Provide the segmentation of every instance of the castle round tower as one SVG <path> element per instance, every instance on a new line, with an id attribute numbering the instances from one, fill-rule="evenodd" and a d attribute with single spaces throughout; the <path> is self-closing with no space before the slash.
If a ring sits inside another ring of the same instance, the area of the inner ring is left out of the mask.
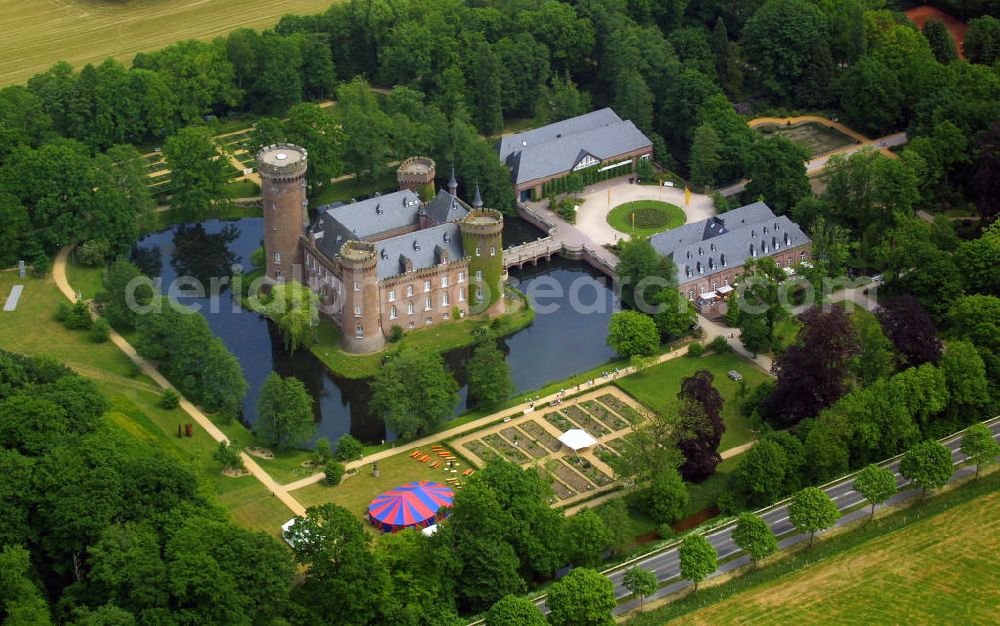
<path id="1" fill-rule="evenodd" d="M 409 189 L 418 194 L 422 200 L 426 202 L 432 200 L 436 192 L 434 181 L 436 173 L 436 165 L 434 161 L 427 157 L 416 156 L 405 159 L 398 168 L 396 174 L 399 190 Z"/>
<path id="2" fill-rule="evenodd" d="M 308 224 L 306 187 L 307 151 L 303 148 L 290 144 L 276 144 L 261 148 L 256 155 L 257 164 L 261 179 L 262 202 L 264 221 L 264 242 L 266 262 L 266 275 L 278 283 L 291 279 L 303 282 L 302 253 L 300 246 L 300 238 Z"/>
<path id="3" fill-rule="evenodd" d="M 462 235 L 465 255 L 469 258 L 470 286 L 473 291 L 469 294 L 470 312 L 474 314 L 485 313 L 491 315 L 498 315 L 504 313 L 502 243 L 503 217 L 500 212 L 492 209 L 475 208 L 459 224 Z"/>
<path id="4" fill-rule="evenodd" d="M 378 295 L 377 260 L 375 244 L 361 241 L 348 241 L 341 246 L 340 257 L 344 295 L 341 315 L 342 343 L 344 350 L 350 353 L 369 353 L 381 349 L 386 342 L 381 327 Z"/>

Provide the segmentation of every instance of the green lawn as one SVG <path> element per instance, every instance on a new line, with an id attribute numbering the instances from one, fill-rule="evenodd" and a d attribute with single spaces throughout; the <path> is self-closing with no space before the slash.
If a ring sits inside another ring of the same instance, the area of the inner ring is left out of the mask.
<path id="1" fill-rule="evenodd" d="M 608 223 L 617 230 L 632 235 L 646 236 L 683 225 L 686 221 L 685 213 L 677 206 L 669 203 L 652 200 L 641 200 L 623 204 L 610 211 L 607 216 Z"/>
<path id="2" fill-rule="evenodd" d="M 469 467 L 464 461 L 458 460 L 456 466 L 460 471 L 454 474 L 443 472 L 444 463 L 438 469 L 432 469 L 428 466 L 432 461 L 421 463 L 408 456 L 415 448 L 410 448 L 403 452 L 378 462 L 379 477 L 372 477 L 370 466 L 359 468 L 356 474 L 346 478 L 337 486 L 331 486 L 322 482 L 291 492 L 304 506 L 309 507 L 332 502 L 344 507 L 360 518 L 364 515 L 371 500 L 380 493 L 405 483 L 420 480 L 431 480 L 443 483 L 445 479 L 453 476 L 462 477 L 460 472 Z M 431 454 L 430 447 L 423 449 L 426 454 Z"/>
<path id="3" fill-rule="evenodd" d="M 728 370 L 735 370 L 742 374 L 747 391 L 769 379 L 768 375 L 750 362 L 735 353 L 711 354 L 699 358 L 681 357 L 670 360 L 616 381 L 619 387 L 653 410 L 662 413 L 672 412 L 682 379 L 701 369 L 706 369 L 714 374 L 714 384 L 724 399 L 722 415 L 727 428 L 719 448 L 723 450 L 746 443 L 754 438 L 746 418 L 740 414 L 738 396 L 740 384 L 727 378 Z"/>
<path id="4" fill-rule="evenodd" d="M 787 317 L 778 321 L 775 325 L 775 338 L 781 349 L 786 348 L 794 342 L 797 336 L 798 332 L 802 325 L 797 318 L 791 317 Z"/>
<path id="5" fill-rule="evenodd" d="M 386 351 L 362 355 L 348 354 L 339 348 L 341 332 L 335 324 L 327 319 L 322 319 L 319 327 L 317 343 L 310 348 L 313 354 L 335 373 L 346 378 L 355 379 L 371 377 L 377 373 Z M 387 350 L 413 348 L 441 353 L 473 343 L 476 339 L 474 331 L 483 325 L 483 320 L 466 318 L 462 320 L 406 332 L 402 340 L 395 344 L 387 344 Z M 524 305 L 524 298 L 518 297 L 521 306 L 489 323 L 493 331 L 499 335 L 509 335 L 528 326 L 534 318 L 534 311 Z M 494 322 L 499 326 L 493 327 Z"/>
<path id="6" fill-rule="evenodd" d="M 637 626 L 670 623 L 707 624 L 984 624 L 996 622 L 996 607 L 1000 605 L 1000 588 L 989 582 L 996 577 L 995 556 L 1000 548 L 1000 475 L 996 473 L 966 485 L 821 541 L 812 549 L 802 549 L 715 587 L 685 596 L 628 622 Z"/>
<path id="7" fill-rule="evenodd" d="M 230 182 L 225 185 L 226 190 L 230 198 L 234 199 L 259 196 L 261 192 L 260 188 L 256 183 L 251 180 L 240 180 Z"/>
<path id="8" fill-rule="evenodd" d="M 270 493 L 254 479 L 233 479 L 221 475 L 221 466 L 210 457 L 218 444 L 197 426 L 191 439 L 176 437 L 178 426 L 191 421 L 180 409 L 166 410 L 159 407 L 160 389 L 151 379 L 137 374 L 130 360 L 110 342 L 99 344 L 91 342 L 84 331 L 68 331 L 52 317 L 58 304 L 64 300 L 50 277 L 18 279 L 14 272 L 0 272 L 0 299 L 5 300 L 13 283 L 26 286 L 15 312 L 0 312 L 0 349 L 29 355 L 44 354 L 52 356 L 93 381 L 113 405 L 108 418 L 135 437 L 193 466 L 205 479 L 222 504 L 234 514 L 234 519 L 252 528 L 270 528 L 274 519 L 290 517 L 290 512 L 278 503 L 269 501 Z M 296 480 L 308 473 L 299 468 L 308 455 L 302 451 L 279 451 L 274 460 L 259 460 L 260 465 L 280 482 Z M 261 441 L 234 419 L 219 423 L 228 436 L 241 445 L 260 445 Z M 85 292 L 95 289 L 100 271 L 93 268 L 75 268 L 70 265 L 69 278 L 87 276 Z M 241 482 L 245 483 L 239 490 L 232 487 Z M 265 507 L 259 511 L 256 503 Z"/>

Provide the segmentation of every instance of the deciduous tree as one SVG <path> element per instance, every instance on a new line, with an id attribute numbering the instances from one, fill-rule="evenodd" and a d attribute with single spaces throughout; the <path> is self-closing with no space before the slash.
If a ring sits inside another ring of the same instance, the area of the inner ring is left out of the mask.
<path id="1" fill-rule="evenodd" d="M 636 565 L 628 569 L 623 576 L 623 585 L 634 595 L 640 599 L 640 612 L 642 611 L 644 598 L 657 590 L 658 582 L 656 575 L 652 572 Z"/>
<path id="2" fill-rule="evenodd" d="M 900 462 L 900 473 L 922 489 L 922 492 L 925 496 L 928 489 L 936 489 L 946 484 L 953 474 L 954 469 L 951 457 L 951 452 L 944 446 L 936 441 L 928 440 L 915 445 L 904 454 Z"/>
<path id="3" fill-rule="evenodd" d="M 613 348 L 621 358 L 630 358 L 634 356 L 648 356 L 654 354 L 659 346 L 659 332 L 653 319 L 647 315 L 634 311 L 626 310 L 612 315 L 608 331 L 607 344 Z"/>
<path id="4" fill-rule="evenodd" d="M 550 624 L 554 626 L 609 626 L 614 623 L 611 614 L 616 604 L 613 587 L 610 580 L 594 570 L 585 568 L 577 568 L 549 587 L 548 604 L 550 611 L 548 618 Z"/>
<path id="5" fill-rule="evenodd" d="M 284 378 L 272 371 L 263 383 L 257 405 L 258 418 L 254 426 L 254 432 L 271 444 L 283 448 L 300 446 L 315 435 L 316 429 L 313 413 L 312 400 L 301 381 L 293 377 Z"/>
<path id="6" fill-rule="evenodd" d="M 443 361 L 439 355 L 411 350 L 403 350 L 388 361 L 374 378 L 372 385 L 372 396 L 370 405 L 373 412 L 384 419 L 388 427 L 402 437 L 407 438 L 428 430 L 453 413 L 457 404 L 458 385 L 445 367 Z"/>
<path id="7" fill-rule="evenodd" d="M 737 523 L 732 533 L 733 542 L 749 556 L 755 568 L 760 560 L 774 553 L 777 549 L 777 542 L 774 533 L 765 521 L 758 515 L 748 512 L 739 514 Z"/>
<path id="8" fill-rule="evenodd" d="M 717 570 L 717 554 L 715 548 L 701 534 L 690 534 L 684 538 L 678 549 L 681 577 L 693 581 L 695 592 L 700 582 Z"/>
<path id="9" fill-rule="evenodd" d="M 977 423 L 969 427 L 963 435 L 961 442 L 961 451 L 969 457 L 968 462 L 975 464 L 976 468 L 975 478 L 978 479 L 981 468 L 994 464 L 997 456 L 1000 456 L 1000 445 L 993 436 L 991 430 L 985 424 Z"/>
<path id="10" fill-rule="evenodd" d="M 871 464 L 859 471 L 855 477 L 853 488 L 864 496 L 871 505 L 871 517 L 873 518 L 876 505 L 883 503 L 896 493 L 897 489 L 895 476 L 892 471 L 886 468 Z"/>
<path id="11" fill-rule="evenodd" d="M 191 126 L 182 129 L 164 142 L 163 153 L 165 160 L 171 171 L 170 183 L 172 192 L 171 206 L 181 220 L 188 221 L 200 221 L 213 205 L 225 202 L 228 197 L 225 187 L 228 177 L 228 164 L 219 152 L 212 138 L 212 131 L 206 127 Z"/>
<path id="12" fill-rule="evenodd" d="M 548 622 L 538 607 L 529 599 L 522 596 L 509 595 L 496 602 L 488 611 L 485 617 L 485 626 L 546 626 Z"/>
<path id="13" fill-rule="evenodd" d="M 840 517 L 840 512 L 834 502 L 825 492 L 815 487 L 807 487 L 794 495 L 788 507 L 790 521 L 799 532 L 809 532 L 810 536 L 809 546 L 812 547 L 815 533 L 832 527 Z"/>
<path id="14" fill-rule="evenodd" d="M 940 359 L 942 351 L 941 342 L 937 335 L 934 323 L 914 297 L 905 295 L 892 298 L 884 302 L 877 315 L 885 333 L 894 344 L 900 355 L 901 365 L 912 367 L 927 363 L 937 363 Z"/>
<path id="15" fill-rule="evenodd" d="M 751 179 L 746 188 L 751 197 L 761 198 L 780 215 L 787 213 L 797 201 L 810 193 L 810 188 L 805 165 L 810 155 L 806 150 L 778 134 L 774 134 L 757 140 L 749 149 L 747 161 L 747 176 Z"/>
<path id="16" fill-rule="evenodd" d="M 579 567 L 595 567 L 600 563 L 603 552 L 610 546 L 612 539 L 612 534 L 602 518 L 590 508 L 585 509 L 569 517 L 565 524 L 565 536 L 567 544 L 567 556 L 573 564 Z"/>
<path id="17" fill-rule="evenodd" d="M 476 346 L 467 366 L 469 397 L 473 404 L 478 407 L 487 407 L 496 405 L 506 399 L 515 390 L 510 374 L 510 368 L 506 361 L 503 353 L 493 338 L 487 338 Z"/>

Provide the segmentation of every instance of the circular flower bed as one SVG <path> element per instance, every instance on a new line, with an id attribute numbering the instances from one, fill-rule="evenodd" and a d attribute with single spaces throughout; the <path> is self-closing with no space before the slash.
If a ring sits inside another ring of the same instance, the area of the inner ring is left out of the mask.
<path id="1" fill-rule="evenodd" d="M 610 225 L 618 231 L 630 234 L 649 235 L 683 225 L 686 221 L 686 217 L 683 211 L 675 205 L 664 202 L 649 200 L 643 200 L 622 204 L 608 213 L 607 220 Z"/>

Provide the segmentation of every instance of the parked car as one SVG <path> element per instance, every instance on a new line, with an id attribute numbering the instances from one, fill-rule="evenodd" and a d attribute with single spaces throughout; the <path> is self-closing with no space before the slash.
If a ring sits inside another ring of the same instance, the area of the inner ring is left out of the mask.
<path id="1" fill-rule="evenodd" d="M 734 381 L 741 381 L 743 378 L 739 372 L 735 370 L 729 370 L 727 374 L 728 378 Z"/>

